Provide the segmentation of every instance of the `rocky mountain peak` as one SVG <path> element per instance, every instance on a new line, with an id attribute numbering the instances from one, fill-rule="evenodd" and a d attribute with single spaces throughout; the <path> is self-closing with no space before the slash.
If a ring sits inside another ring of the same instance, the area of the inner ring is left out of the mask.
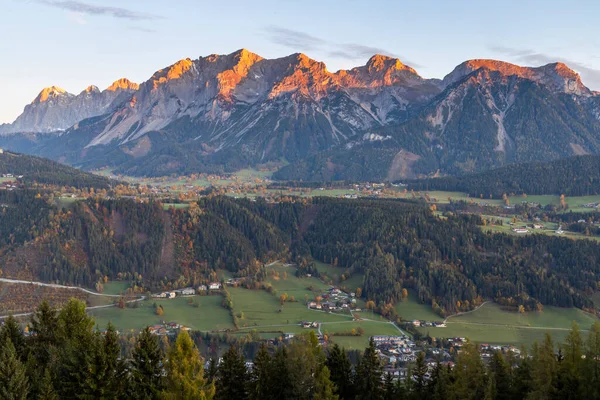
<path id="1" fill-rule="evenodd" d="M 496 71 L 505 76 L 516 76 L 526 79 L 531 80 L 546 86 L 552 91 L 575 94 L 579 95 L 590 96 L 591 92 L 583 85 L 578 74 L 563 63 L 557 62 L 538 67 L 524 67 L 509 63 L 495 60 L 483 59 L 476 59 L 466 61 L 459 65 L 449 74 L 442 80 L 445 87 L 457 82 L 477 70 L 482 69 L 490 71 Z"/>
<path id="2" fill-rule="evenodd" d="M 384 55 L 376 54 L 369 59 L 366 65 L 369 72 L 373 73 L 391 69 L 398 70 L 406 70 L 411 72 L 417 74 L 415 70 L 410 67 L 403 64 L 399 59 Z"/>
<path id="3" fill-rule="evenodd" d="M 85 90 L 80 93 L 83 94 L 87 94 L 100 93 L 100 89 L 97 86 L 93 85 L 89 85 Z"/>
<path id="4" fill-rule="evenodd" d="M 33 101 L 32 104 L 36 104 L 43 103 L 47 101 L 61 97 L 67 97 L 71 95 L 65 90 L 59 87 L 55 86 L 49 86 L 51 87 L 44 88 Z"/>
<path id="5" fill-rule="evenodd" d="M 114 92 L 120 90 L 138 90 L 139 88 L 139 84 L 132 82 L 126 78 L 122 78 L 120 79 L 115 81 L 106 89 L 107 91 Z"/>

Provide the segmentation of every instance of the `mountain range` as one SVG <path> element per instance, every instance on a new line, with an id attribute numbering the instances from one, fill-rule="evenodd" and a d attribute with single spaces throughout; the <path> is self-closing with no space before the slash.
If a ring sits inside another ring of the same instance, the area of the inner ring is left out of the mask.
<path id="1" fill-rule="evenodd" d="M 459 65 L 443 79 L 426 79 L 398 59 L 376 54 L 363 66 L 331 73 L 323 63 L 300 54 L 274 59 L 266 59 L 244 49 L 229 54 L 181 60 L 154 73 L 150 79 L 138 85 L 123 78 L 102 92 L 92 85 L 77 96 L 56 87 L 45 88 L 13 123 L 0 126 L 0 145 L 16 151 L 44 156 L 88 169 L 109 166 L 119 172 L 135 175 L 161 175 L 200 172 L 223 172 L 269 163 L 284 165 L 274 176 L 280 179 L 326 180 L 337 179 L 369 180 L 378 179 L 394 180 L 424 176 L 455 175 L 512 163 L 600 152 L 600 95 L 588 89 L 576 73 L 560 62 L 532 68 L 491 60 L 470 60 Z"/>

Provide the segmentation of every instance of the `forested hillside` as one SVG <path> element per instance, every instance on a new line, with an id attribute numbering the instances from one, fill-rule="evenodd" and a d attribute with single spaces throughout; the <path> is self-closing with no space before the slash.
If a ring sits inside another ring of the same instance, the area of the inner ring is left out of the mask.
<path id="1" fill-rule="evenodd" d="M 417 191 L 438 190 L 466 192 L 473 197 L 500 197 L 505 193 L 540 195 L 559 195 L 576 196 L 595 195 L 600 193 L 600 156 L 592 155 L 574 157 L 548 162 L 540 162 L 517 164 L 503 167 L 479 173 L 453 177 L 452 176 L 420 180 L 408 182 L 409 188 Z"/>
<path id="2" fill-rule="evenodd" d="M 106 178 L 91 174 L 47 159 L 15 153 L 5 152 L 0 154 L 0 174 L 11 174 L 14 176 L 24 176 L 18 180 L 27 184 L 39 183 L 37 184 L 49 184 L 63 186 L 70 186 L 78 188 L 84 188 L 107 189 L 110 185 L 110 180 Z"/>
<path id="3" fill-rule="evenodd" d="M 226 197 L 205 197 L 186 209 L 163 210 L 161 203 L 139 203 L 129 200 L 90 200 L 78 203 L 69 211 L 55 209 L 46 199 L 36 199 L 33 193 L 23 192 L 20 196 L 4 194 L 1 202 L 5 205 L 0 217 L 4 240 L 0 261 L 5 276 L 34 277 L 90 286 L 123 276 L 138 280 L 147 287 L 195 285 L 215 277 L 213 271 L 218 268 L 226 269 L 253 282 L 260 282 L 264 277 L 261 265 L 276 260 L 288 260 L 310 269 L 313 259 L 343 267 L 347 275 L 363 274 L 362 296 L 375 302 L 385 314 L 402 297 L 402 289 L 414 289 L 422 301 L 429 304 L 441 315 L 471 309 L 488 298 L 512 307 L 523 305 L 528 311 L 547 305 L 594 310 L 591 297 L 600 278 L 600 245 L 594 241 L 535 235 L 520 237 L 486 233 L 479 228 L 482 222 L 479 216 L 455 215 L 437 216 L 422 204 L 387 200 L 297 199 L 289 198 L 273 205 L 263 201 L 236 200 Z"/>

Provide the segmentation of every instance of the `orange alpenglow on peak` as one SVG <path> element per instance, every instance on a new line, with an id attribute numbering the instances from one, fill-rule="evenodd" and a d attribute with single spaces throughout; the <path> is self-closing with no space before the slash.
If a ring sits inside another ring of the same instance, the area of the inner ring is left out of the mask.
<path id="1" fill-rule="evenodd" d="M 416 71 L 412 68 L 404 64 L 397 58 L 392 57 L 380 54 L 376 54 L 369 59 L 366 65 L 370 71 L 378 72 L 384 69 L 389 68 L 393 68 L 397 70 L 407 70 L 412 72 L 416 74 Z"/>
<path id="2" fill-rule="evenodd" d="M 33 102 L 34 103 L 41 103 L 47 101 L 51 98 L 59 97 L 59 96 L 63 95 L 68 94 L 65 90 L 59 87 L 55 86 L 51 86 L 46 88 L 45 88 L 41 91 Z"/>
<path id="3" fill-rule="evenodd" d="M 106 90 L 110 91 L 125 90 L 138 90 L 139 88 L 139 84 L 132 82 L 126 78 L 122 78 L 112 83 Z"/>
<path id="4" fill-rule="evenodd" d="M 84 93 L 88 93 L 87 94 L 91 93 L 95 93 L 100 92 L 99 88 L 98 87 L 94 85 L 89 85 L 84 91 Z"/>

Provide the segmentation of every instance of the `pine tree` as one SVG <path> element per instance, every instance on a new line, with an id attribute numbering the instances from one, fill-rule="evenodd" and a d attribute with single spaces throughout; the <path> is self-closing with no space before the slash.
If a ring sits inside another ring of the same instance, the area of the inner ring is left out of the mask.
<path id="1" fill-rule="evenodd" d="M 267 398 L 267 394 L 269 389 L 269 378 L 270 366 L 272 359 L 267 350 L 266 346 L 263 342 L 254 358 L 252 372 L 251 370 L 249 381 L 249 398 L 253 400 L 261 400 Z"/>
<path id="2" fill-rule="evenodd" d="M 209 400 L 213 398 L 215 391 L 214 384 L 208 383 L 204 376 L 203 361 L 197 348 L 186 331 L 181 331 L 178 335 L 176 341 L 169 349 L 167 353 L 167 359 L 165 367 L 166 371 L 166 383 L 164 388 L 162 394 L 165 399 L 189 400 Z"/>
<path id="3" fill-rule="evenodd" d="M 331 373 L 330 378 L 336 387 L 336 392 L 341 399 L 350 399 L 354 397 L 354 379 L 352 365 L 347 353 L 345 350 L 340 348 L 336 343 L 329 352 L 326 363 Z"/>
<path id="4" fill-rule="evenodd" d="M 28 379 L 26 375 L 26 369 L 17 356 L 15 348 L 9 338 L 4 339 L 0 352 L 0 398 L 8 400 L 22 400 L 26 399 L 29 391 Z"/>
<path id="5" fill-rule="evenodd" d="M 135 347 L 132 352 L 132 358 L 130 366 L 130 377 L 128 393 L 131 398 L 138 399 L 153 399 L 158 397 L 163 388 L 163 380 L 162 371 L 163 355 L 157 337 L 151 334 L 149 329 L 147 328 L 140 333 Z"/>
<path id="6" fill-rule="evenodd" d="M 375 345 L 372 338 L 370 339 L 369 346 L 365 350 L 364 354 L 357 367 L 356 382 L 356 394 L 359 398 L 367 400 L 374 400 L 382 398 L 382 385 L 381 381 L 383 372 L 383 367 L 375 349 Z"/>
<path id="7" fill-rule="evenodd" d="M 222 362 L 219 366 L 215 383 L 216 390 L 215 399 L 219 400 L 236 399 L 248 399 L 247 389 L 248 385 L 248 374 L 243 355 L 239 353 L 236 346 L 231 346 L 223 356 Z"/>

